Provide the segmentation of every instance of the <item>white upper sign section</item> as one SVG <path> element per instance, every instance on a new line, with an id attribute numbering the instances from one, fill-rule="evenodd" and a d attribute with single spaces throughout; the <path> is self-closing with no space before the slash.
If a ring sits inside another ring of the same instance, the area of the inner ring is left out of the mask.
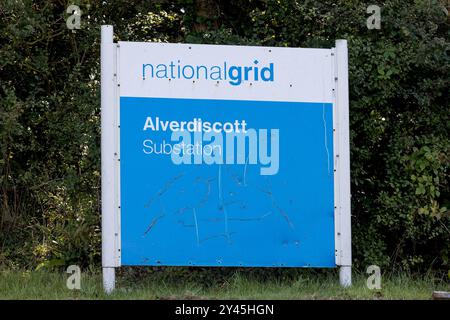
<path id="1" fill-rule="evenodd" d="M 119 91 L 120 96 L 141 97 L 243 100 L 307 102 L 331 103 L 333 98 L 332 90 L 334 82 L 332 49 L 316 49 L 214 45 L 181 44 L 131 42 L 119 42 L 118 53 L 118 80 L 120 84 Z"/>

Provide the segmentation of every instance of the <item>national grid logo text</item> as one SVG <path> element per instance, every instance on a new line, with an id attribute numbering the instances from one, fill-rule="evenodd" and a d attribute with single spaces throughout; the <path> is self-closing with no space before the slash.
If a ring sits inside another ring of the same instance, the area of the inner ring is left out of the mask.
<path id="1" fill-rule="evenodd" d="M 157 64 L 151 63 L 142 64 L 142 80 L 151 79 L 171 79 L 198 80 L 227 81 L 234 86 L 238 86 L 245 82 L 256 82 L 260 81 L 267 82 L 274 82 L 274 62 L 267 65 L 260 65 L 259 61 L 255 59 L 250 65 L 244 66 L 230 65 L 225 61 L 221 64 L 206 66 L 208 65 L 197 65 L 185 64 L 180 60 Z"/>

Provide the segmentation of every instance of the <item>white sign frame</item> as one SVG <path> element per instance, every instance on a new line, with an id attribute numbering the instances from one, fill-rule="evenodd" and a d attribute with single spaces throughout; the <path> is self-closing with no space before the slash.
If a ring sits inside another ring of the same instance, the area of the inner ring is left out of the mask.
<path id="1" fill-rule="evenodd" d="M 113 27 L 109 25 L 102 25 L 101 30 L 101 141 L 102 217 L 101 221 L 102 235 L 102 258 L 103 284 L 105 292 L 110 293 L 115 289 L 115 268 L 121 266 L 120 211 L 120 140 L 119 106 L 120 74 L 118 66 L 120 52 L 119 44 L 113 42 Z M 346 40 L 337 40 L 335 48 L 331 48 L 332 62 L 334 76 L 332 88 L 333 116 L 334 183 L 335 216 L 335 257 L 336 265 L 340 267 L 340 284 L 344 287 L 351 286 L 351 262 L 352 258 L 351 245 L 350 163 L 349 134 L 349 104 L 348 81 L 348 52 Z"/>

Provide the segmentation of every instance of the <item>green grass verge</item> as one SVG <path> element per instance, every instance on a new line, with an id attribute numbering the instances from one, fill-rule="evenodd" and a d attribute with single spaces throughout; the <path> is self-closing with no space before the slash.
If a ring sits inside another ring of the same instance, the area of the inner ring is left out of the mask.
<path id="1" fill-rule="evenodd" d="M 354 274 L 353 287 L 345 289 L 340 287 L 336 270 L 330 270 L 317 272 L 308 270 L 274 270 L 266 269 L 260 273 L 238 269 L 229 269 L 224 272 L 217 270 L 196 270 L 185 268 L 164 268 L 143 271 L 132 271 L 125 269 L 119 270 L 117 278 L 117 288 L 113 294 L 107 295 L 103 294 L 101 275 L 93 271 L 82 272 L 80 290 L 68 290 L 66 284 L 68 275 L 62 271 L 22 271 L 0 270 L 0 299 L 430 299 L 434 290 L 450 291 L 450 283 L 448 277 L 395 275 L 396 276 L 382 276 L 382 290 L 369 290 L 366 286 L 366 274 Z"/>

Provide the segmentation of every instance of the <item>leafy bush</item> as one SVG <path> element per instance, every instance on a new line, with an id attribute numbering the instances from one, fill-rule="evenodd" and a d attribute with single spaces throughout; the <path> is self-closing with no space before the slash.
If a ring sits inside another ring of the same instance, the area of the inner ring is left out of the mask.
<path id="1" fill-rule="evenodd" d="M 122 1 L 88 1 L 78 3 L 82 9 L 81 28 L 74 33 L 66 27 L 66 7 L 54 1 L 2 0 L 0 8 L 0 137 L 1 141 L 0 176 L 0 263 L 21 267 L 99 263 L 100 245 L 99 65 L 99 32 L 101 24 L 114 24 L 117 40 L 241 44 L 276 46 L 331 47 L 336 39 L 345 38 L 349 43 L 352 191 L 354 260 L 359 267 L 371 264 L 417 270 L 430 268 L 448 269 L 450 245 L 449 143 L 450 129 L 448 95 L 449 64 L 448 19 L 442 2 L 420 0 L 412 2 L 393 0 L 379 2 L 382 9 L 381 30 L 367 30 L 367 3 L 358 0 L 340 1 L 262 1 L 179 0 L 174 2 Z"/>

